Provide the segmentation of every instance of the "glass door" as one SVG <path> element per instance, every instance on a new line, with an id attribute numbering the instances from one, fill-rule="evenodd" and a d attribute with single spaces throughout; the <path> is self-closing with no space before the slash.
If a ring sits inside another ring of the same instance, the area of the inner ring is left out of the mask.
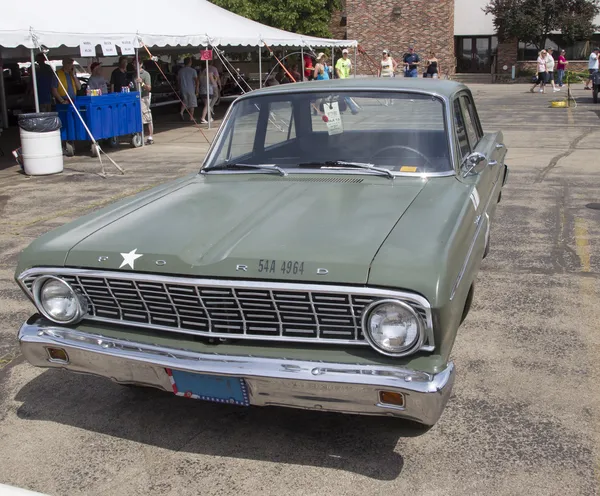
<path id="1" fill-rule="evenodd" d="M 457 37 L 455 44 L 456 48 L 457 72 L 462 73 L 489 73 L 491 70 L 491 37 Z"/>

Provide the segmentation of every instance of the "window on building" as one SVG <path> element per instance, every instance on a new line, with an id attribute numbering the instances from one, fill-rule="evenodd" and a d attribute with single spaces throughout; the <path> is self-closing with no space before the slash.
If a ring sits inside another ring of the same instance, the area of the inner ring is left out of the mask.
<path id="1" fill-rule="evenodd" d="M 547 39 L 544 48 L 553 48 L 558 55 L 563 48 L 566 52 L 566 56 L 567 60 L 587 60 L 593 48 L 600 45 L 600 34 L 594 34 L 590 40 L 586 41 L 576 42 L 575 44 L 567 42 L 561 35 L 553 35 Z M 532 45 L 520 42 L 518 46 L 518 60 L 536 60 L 538 56 L 538 51 L 536 47 Z"/>

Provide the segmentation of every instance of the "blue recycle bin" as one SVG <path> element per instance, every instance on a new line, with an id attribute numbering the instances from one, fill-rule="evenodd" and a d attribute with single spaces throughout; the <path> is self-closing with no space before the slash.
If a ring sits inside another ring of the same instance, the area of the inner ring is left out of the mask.
<path id="1" fill-rule="evenodd" d="M 118 137 L 131 136 L 131 144 L 136 147 L 141 145 L 142 121 L 140 107 L 140 92 L 130 92 L 128 93 L 114 93 L 97 96 L 83 96 L 74 98 L 74 104 L 91 132 L 95 140 L 110 139 L 113 145 L 118 144 Z M 61 134 L 61 140 L 69 142 L 76 141 L 91 141 L 81 121 L 78 117 L 73 107 L 69 104 L 60 104 L 55 107 L 62 123 Z"/>

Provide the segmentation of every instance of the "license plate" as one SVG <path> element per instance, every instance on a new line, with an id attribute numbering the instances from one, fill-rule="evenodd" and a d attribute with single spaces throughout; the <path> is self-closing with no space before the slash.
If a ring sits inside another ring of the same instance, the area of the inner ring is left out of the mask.
<path id="1" fill-rule="evenodd" d="M 246 384 L 243 379 L 233 377 L 208 375 L 170 369 L 165 369 L 169 377 L 175 395 L 190 398 L 221 403 L 232 404 L 243 406 L 249 406 L 249 402 Z"/>

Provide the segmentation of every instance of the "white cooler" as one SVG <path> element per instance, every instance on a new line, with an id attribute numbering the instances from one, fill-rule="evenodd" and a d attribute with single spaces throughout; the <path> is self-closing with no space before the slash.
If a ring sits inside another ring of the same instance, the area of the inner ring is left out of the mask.
<path id="1" fill-rule="evenodd" d="M 24 171 L 28 175 L 45 175 L 59 173 L 63 171 L 63 155 L 61 143 L 60 128 L 60 121 L 57 114 L 49 113 L 44 114 L 24 114 L 19 117 L 20 137 Z M 52 123 L 53 120 L 58 120 L 58 129 L 46 131 L 48 122 Z M 30 131 L 23 128 L 37 128 L 41 130 Z"/>

